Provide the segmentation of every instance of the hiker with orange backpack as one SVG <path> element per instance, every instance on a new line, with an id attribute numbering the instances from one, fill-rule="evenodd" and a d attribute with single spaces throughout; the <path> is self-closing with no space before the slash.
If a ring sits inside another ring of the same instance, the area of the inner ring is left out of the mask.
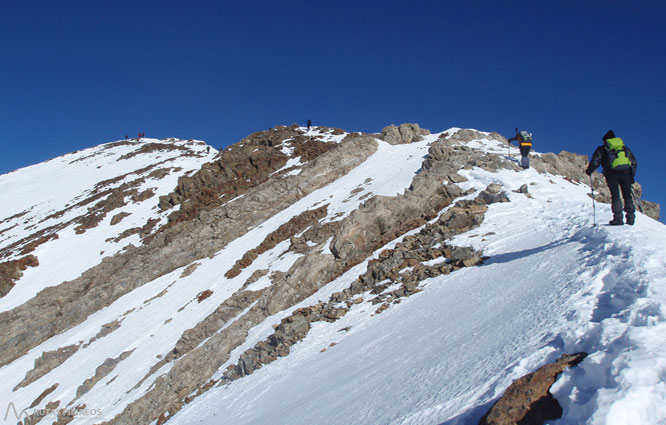
<path id="1" fill-rule="evenodd" d="M 634 181 L 637 167 L 637 161 L 630 149 L 626 146 L 621 138 L 615 136 L 614 131 L 610 130 L 602 137 L 603 144 L 596 149 L 586 170 L 586 174 L 590 176 L 601 165 L 611 196 L 611 207 L 613 214 L 613 218 L 608 224 L 613 225 L 624 225 L 622 210 L 626 213 L 626 223 L 632 226 L 635 222 L 635 206 L 632 197 L 632 191 L 631 186 Z M 623 197 L 620 198 L 620 191 Z"/>

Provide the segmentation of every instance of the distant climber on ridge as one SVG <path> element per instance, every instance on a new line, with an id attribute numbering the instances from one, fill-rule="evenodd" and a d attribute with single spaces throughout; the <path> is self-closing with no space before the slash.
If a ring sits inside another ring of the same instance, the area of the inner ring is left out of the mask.
<path id="1" fill-rule="evenodd" d="M 521 155 L 521 159 L 520 164 L 523 169 L 529 169 L 529 156 L 528 156 L 532 146 L 532 134 L 524 130 L 518 131 L 515 136 L 507 140 L 510 145 L 513 140 L 516 140 L 518 144 L 520 151 Z"/>
<path id="2" fill-rule="evenodd" d="M 626 146 L 621 138 L 615 136 L 614 131 L 610 130 L 602 137 L 603 144 L 595 150 L 585 173 L 590 176 L 601 165 L 611 196 L 611 207 L 614 219 L 609 222 L 610 225 L 623 225 L 622 200 L 624 200 L 624 211 L 626 215 L 626 223 L 630 225 L 635 224 L 635 208 L 632 197 L 631 185 L 634 181 L 637 168 L 637 161 L 630 149 Z M 620 189 L 622 193 L 622 199 L 620 198 Z"/>

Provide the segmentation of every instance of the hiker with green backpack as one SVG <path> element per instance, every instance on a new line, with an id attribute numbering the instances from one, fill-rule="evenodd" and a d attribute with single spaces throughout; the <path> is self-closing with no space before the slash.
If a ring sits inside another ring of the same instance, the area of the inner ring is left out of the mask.
<path id="1" fill-rule="evenodd" d="M 521 156 L 520 165 L 523 169 L 528 169 L 530 165 L 529 164 L 529 153 L 532 147 L 532 134 L 524 130 L 519 131 L 516 128 L 516 135 L 506 141 L 511 145 L 511 142 L 515 140 L 518 144 Z"/>
<path id="2" fill-rule="evenodd" d="M 615 136 L 614 131 L 610 130 L 602 137 L 604 143 L 596 149 L 586 170 L 586 174 L 590 176 L 601 164 L 611 196 L 611 207 L 614 219 L 609 222 L 610 225 L 624 225 L 622 200 L 624 200 L 624 211 L 626 215 L 626 223 L 632 226 L 635 222 L 635 207 L 633 202 L 631 185 L 634 181 L 637 167 L 637 162 L 631 150 L 626 146 L 621 138 Z M 620 197 L 620 190 L 622 194 L 622 199 Z"/>

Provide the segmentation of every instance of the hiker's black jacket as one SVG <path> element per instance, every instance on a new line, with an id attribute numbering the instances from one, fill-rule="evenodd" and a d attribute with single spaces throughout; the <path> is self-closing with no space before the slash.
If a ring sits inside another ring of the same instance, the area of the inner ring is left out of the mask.
<path id="1" fill-rule="evenodd" d="M 606 175 L 618 172 L 613 170 L 609 155 L 604 145 L 602 145 L 597 148 L 593 154 L 586 172 L 589 175 L 601 165 L 603 169 L 603 174 Z M 629 148 L 625 145 L 624 147 L 625 153 L 631 163 L 631 167 L 630 171 L 633 178 L 635 176 L 637 168 L 637 162 L 635 157 Z"/>

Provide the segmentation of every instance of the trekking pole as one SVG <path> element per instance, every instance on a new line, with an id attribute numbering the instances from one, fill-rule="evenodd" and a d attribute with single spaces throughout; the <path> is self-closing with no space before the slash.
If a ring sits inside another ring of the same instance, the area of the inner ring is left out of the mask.
<path id="1" fill-rule="evenodd" d="M 630 190 L 633 201 L 634 199 L 634 204 L 635 204 L 639 211 L 639 212 L 643 213 L 643 211 L 636 197 L 632 187 L 630 187 Z"/>
<path id="2" fill-rule="evenodd" d="M 593 209 L 593 227 L 596 227 L 596 210 L 594 193 L 592 177 L 590 174 L 590 181 L 591 193 Z"/>
<path id="3" fill-rule="evenodd" d="M 508 154 L 509 158 L 511 156 L 510 151 L 511 143 L 512 142 L 508 141 Z M 518 133 L 518 128 L 515 128 L 515 132 L 517 136 Z"/>

